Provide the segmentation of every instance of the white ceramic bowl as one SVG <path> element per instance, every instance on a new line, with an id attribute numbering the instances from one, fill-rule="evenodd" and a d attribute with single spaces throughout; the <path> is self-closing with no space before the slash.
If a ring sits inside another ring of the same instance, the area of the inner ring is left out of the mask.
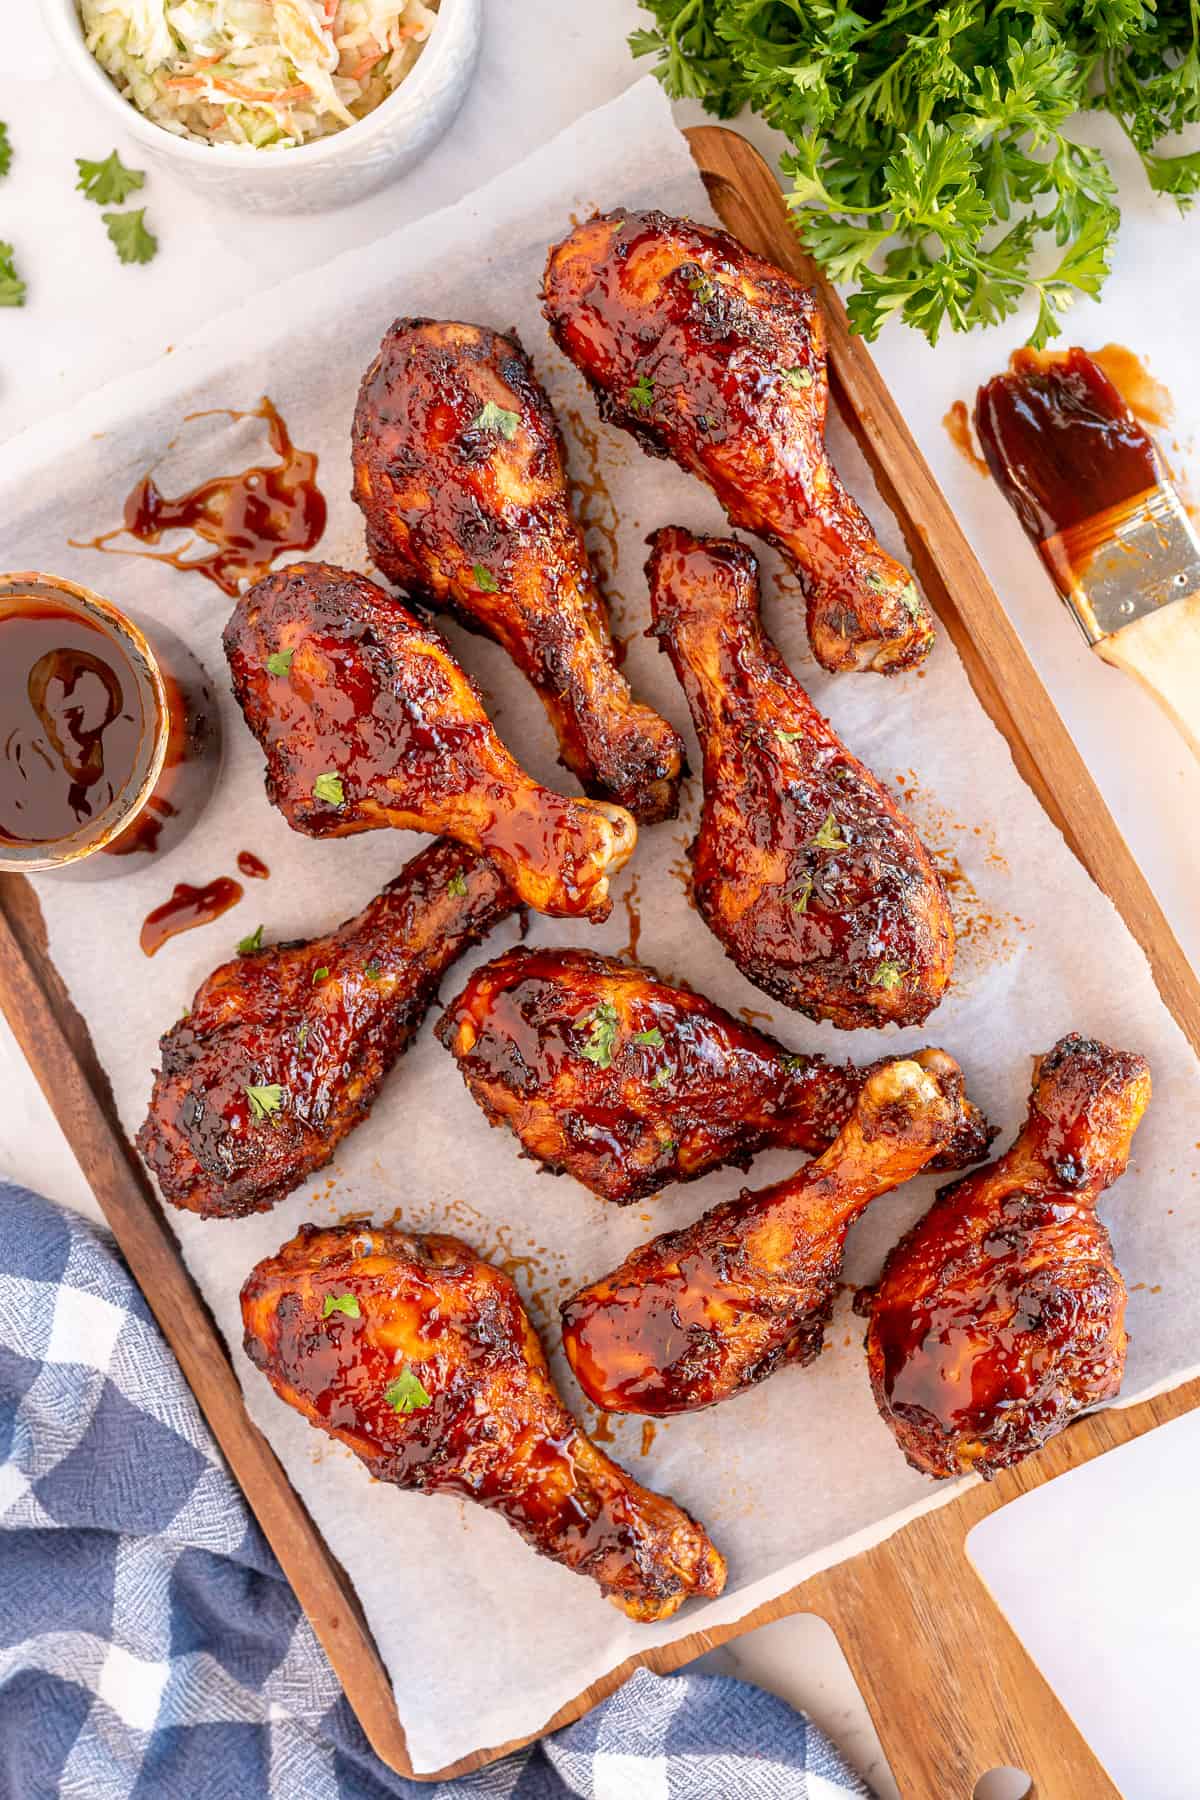
<path id="1" fill-rule="evenodd" d="M 325 138 L 291 148 L 262 150 L 230 145 L 210 145 L 170 133 L 127 102 L 85 45 L 76 0 L 41 0 L 43 13 L 61 57 L 124 132 L 143 147 L 146 158 L 212 198 L 253 212 L 315 212 L 357 200 L 416 164 L 446 130 L 462 103 L 476 64 L 481 36 L 483 0 L 441 0 L 438 20 L 417 63 L 390 96 L 365 118 Z"/>

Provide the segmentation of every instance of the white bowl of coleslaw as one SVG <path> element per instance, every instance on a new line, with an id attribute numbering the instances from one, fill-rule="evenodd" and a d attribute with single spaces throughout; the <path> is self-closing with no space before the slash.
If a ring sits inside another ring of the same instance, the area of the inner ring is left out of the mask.
<path id="1" fill-rule="evenodd" d="M 214 197 L 254 211 L 317 211 L 354 201 L 413 166 L 446 130 L 465 96 L 476 63 L 481 33 L 481 0 L 41 0 L 62 57 L 151 160 Z"/>

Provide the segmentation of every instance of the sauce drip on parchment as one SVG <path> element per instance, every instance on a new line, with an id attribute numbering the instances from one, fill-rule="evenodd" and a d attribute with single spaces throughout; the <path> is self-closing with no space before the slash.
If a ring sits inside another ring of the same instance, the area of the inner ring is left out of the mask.
<path id="1" fill-rule="evenodd" d="M 972 437 L 970 419 L 966 402 L 956 399 L 944 416 L 943 424 L 955 448 L 967 463 L 986 479 L 989 473 L 988 464 L 976 451 Z"/>
<path id="2" fill-rule="evenodd" d="M 248 878 L 255 879 L 265 879 L 269 877 L 270 871 L 268 865 L 253 853 L 243 850 L 237 855 L 237 867 L 240 873 Z"/>
<path id="3" fill-rule="evenodd" d="M 200 888 L 184 883 L 177 884 L 170 898 L 148 914 L 141 928 L 140 945 L 145 955 L 152 956 L 173 936 L 212 922 L 242 899 L 243 890 L 239 882 L 222 875 Z"/>
<path id="4" fill-rule="evenodd" d="M 260 418 L 267 423 L 269 444 L 280 460 L 213 477 L 177 497 L 163 494 L 150 470 L 138 481 L 124 502 L 123 525 L 85 542 L 69 541 L 76 547 L 148 557 L 207 578 L 232 598 L 267 573 L 274 558 L 283 552 L 311 549 L 321 537 L 326 521 L 326 502 L 316 482 L 317 455 L 294 446 L 284 420 L 266 396 L 248 413 L 223 408 L 186 416 L 190 420 L 220 413 L 232 419 Z M 113 543 L 128 534 L 145 544 L 156 545 L 171 531 L 190 531 L 191 539 L 178 550 L 130 550 Z"/>
<path id="5" fill-rule="evenodd" d="M 0 613 L 0 841 L 27 845 L 59 842 L 101 816 L 120 794 L 135 768 L 146 724 L 134 675 L 116 641 L 74 612 L 34 598 Z"/>

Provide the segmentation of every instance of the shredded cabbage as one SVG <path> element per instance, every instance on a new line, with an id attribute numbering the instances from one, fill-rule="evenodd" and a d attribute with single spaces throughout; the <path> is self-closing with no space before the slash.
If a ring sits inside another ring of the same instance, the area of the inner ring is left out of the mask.
<path id="1" fill-rule="evenodd" d="M 153 121 L 178 135 L 206 142 L 281 149 L 323 137 L 363 118 L 391 93 L 416 62 L 436 19 L 438 0 L 78 0 L 86 44 L 123 96 Z"/>

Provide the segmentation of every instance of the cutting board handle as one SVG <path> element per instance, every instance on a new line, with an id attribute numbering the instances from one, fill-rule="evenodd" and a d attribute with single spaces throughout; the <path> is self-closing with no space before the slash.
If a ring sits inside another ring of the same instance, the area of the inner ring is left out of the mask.
<path id="1" fill-rule="evenodd" d="M 1135 678 L 1156 700 L 1183 735 L 1194 754 L 1200 757 L 1200 593 L 1194 593 L 1146 616 L 1099 641 L 1097 651 L 1105 661 Z"/>
<path id="2" fill-rule="evenodd" d="M 980 1776 L 995 1768 L 1022 1768 L 1032 1779 L 1037 1800 L 1121 1800 L 1121 1796 L 1020 1643 L 965 1554 L 962 1510 L 953 1507 L 919 1517 L 897 1536 L 807 1584 L 805 1607 L 820 1613 L 832 1627 L 870 1712 L 903 1800 L 971 1800 Z"/>

